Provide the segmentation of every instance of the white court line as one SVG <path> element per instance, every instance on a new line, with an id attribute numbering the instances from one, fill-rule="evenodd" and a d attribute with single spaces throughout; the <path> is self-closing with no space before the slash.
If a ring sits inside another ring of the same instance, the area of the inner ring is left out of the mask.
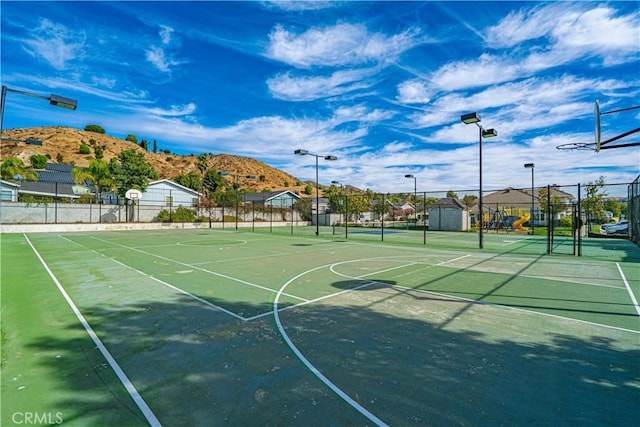
<path id="1" fill-rule="evenodd" d="M 246 321 L 247 319 L 212 303 L 177 287 L 148 274 L 136 269 L 121 262 L 112 258 L 111 259 L 112 261 L 124 267 L 132 270 L 161 284 L 170 288 L 202 303 L 210 307 L 225 313 L 241 320 Z"/>
<path id="2" fill-rule="evenodd" d="M 629 284 L 619 264 L 616 261 L 616 265 L 624 283 L 628 293 L 639 316 L 640 316 L 640 306 L 634 294 L 631 289 Z"/>
<path id="3" fill-rule="evenodd" d="M 435 264 L 438 266 L 445 265 L 449 263 L 457 261 L 471 256 L 471 254 L 467 254 L 467 255 L 462 256 L 449 260 L 443 261 L 439 263 Z"/>
<path id="4" fill-rule="evenodd" d="M 151 279 L 174 290 L 184 294 L 210 307 L 244 321 L 248 320 L 247 319 L 214 304 L 199 297 L 150 275 L 123 263 L 113 258 L 107 256 L 95 250 L 87 248 L 79 243 L 60 235 L 62 239 L 86 249 L 115 263 Z M 270 314 L 270 311 L 265 314 Z M 100 271 L 106 271 L 105 269 Z"/>
<path id="5" fill-rule="evenodd" d="M 278 329 L 281 335 L 287 344 L 305 366 L 319 379 L 347 403 L 371 421 L 378 426 L 387 426 L 387 424 L 370 412 L 344 392 L 324 375 L 304 356 L 291 340 L 284 329 L 280 320 L 278 306 L 279 299 L 286 287 L 291 283 L 306 274 L 322 268 L 325 268 L 331 264 L 310 269 L 295 276 L 285 283 L 279 290 L 274 300 L 273 307 L 273 315 Z"/>
<path id="6" fill-rule="evenodd" d="M 51 270 L 27 236 L 23 234 L 27 242 L 32 249 L 51 278 L 67 302 L 86 331 L 109 364 L 151 426 L 161 426 L 161 424 L 124 372 L 96 334 L 82 314 Z"/>
<path id="7" fill-rule="evenodd" d="M 158 255 L 135 248 L 101 239 L 91 236 L 91 238 L 110 244 L 141 253 L 167 261 L 195 269 L 207 273 L 220 277 L 264 290 L 272 293 L 276 293 L 276 291 L 267 287 L 236 278 L 220 273 L 205 269 L 193 264 L 184 263 L 176 260 Z M 307 301 L 306 299 L 298 297 L 294 295 L 285 294 L 286 296 L 303 301 Z"/>

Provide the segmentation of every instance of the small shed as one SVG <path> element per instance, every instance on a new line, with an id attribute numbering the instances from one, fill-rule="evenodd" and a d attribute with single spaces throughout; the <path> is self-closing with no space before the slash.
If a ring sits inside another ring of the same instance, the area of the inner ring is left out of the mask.
<path id="1" fill-rule="evenodd" d="M 471 227 L 471 222 L 468 207 L 455 198 L 443 198 L 438 200 L 433 204 L 428 207 L 429 219 L 429 230 L 450 231 L 468 231 Z"/>

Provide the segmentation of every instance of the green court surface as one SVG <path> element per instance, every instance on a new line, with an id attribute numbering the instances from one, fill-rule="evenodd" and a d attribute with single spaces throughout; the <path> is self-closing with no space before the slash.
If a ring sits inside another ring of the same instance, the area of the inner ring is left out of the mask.
<path id="1" fill-rule="evenodd" d="M 211 229 L 9 234 L 1 234 L 2 375 L 0 425 L 5 426 L 26 424 L 212 426 L 216 425 L 343 426 L 389 425 L 396 426 L 504 425 L 567 426 L 635 426 L 640 416 L 640 249 L 627 242 L 584 242 L 591 258 L 564 254 L 561 240 L 556 254 L 546 255 L 544 239 L 487 234 L 484 249 L 477 249 L 477 234 L 454 239 L 430 232 L 426 246 L 420 233 L 343 235 L 328 228 L 319 237 L 309 228 L 294 231 L 262 229 L 248 232 Z"/>

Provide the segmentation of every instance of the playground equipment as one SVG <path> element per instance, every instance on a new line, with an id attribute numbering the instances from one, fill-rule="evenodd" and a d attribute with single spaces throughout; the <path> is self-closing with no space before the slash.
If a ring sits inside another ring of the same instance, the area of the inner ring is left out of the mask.
<path id="1" fill-rule="evenodd" d="M 514 228 L 523 231 L 528 231 L 528 228 L 524 227 L 523 226 L 522 224 L 529 221 L 530 217 L 530 214 L 524 214 L 519 217 L 519 219 L 514 222 L 513 225 Z"/>
<path id="2" fill-rule="evenodd" d="M 519 230 L 525 231 L 529 230 L 521 225 L 530 220 L 530 214 L 524 212 L 520 209 L 511 209 L 503 208 L 494 210 L 489 209 L 489 219 L 484 221 L 484 225 L 487 230 L 495 229 L 497 231 L 501 229 L 507 231 L 512 230 L 510 231 Z"/>

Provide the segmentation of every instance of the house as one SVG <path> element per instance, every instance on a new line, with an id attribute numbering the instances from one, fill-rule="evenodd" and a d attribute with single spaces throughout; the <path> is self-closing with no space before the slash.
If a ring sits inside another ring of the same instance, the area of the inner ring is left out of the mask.
<path id="1" fill-rule="evenodd" d="M 547 221 L 545 209 L 546 203 L 546 191 L 547 187 L 534 188 L 533 206 L 532 201 L 531 190 L 519 189 L 515 189 L 509 188 L 491 193 L 483 197 L 483 208 L 485 219 L 492 217 L 498 212 L 513 216 L 521 216 L 533 213 L 533 220 L 537 226 L 539 224 L 545 225 Z M 558 219 L 571 214 L 572 205 L 576 203 L 576 199 L 572 194 L 562 191 L 556 186 L 550 186 L 550 196 L 559 203 L 555 209 L 554 219 Z M 478 205 L 474 205 L 471 210 L 472 214 L 477 218 L 478 210 Z"/>
<path id="2" fill-rule="evenodd" d="M 243 195 L 243 204 L 250 204 L 257 207 L 259 206 L 281 208 L 291 208 L 301 198 L 297 195 L 289 190 L 284 191 L 269 192 L 253 193 L 248 193 Z"/>
<path id="3" fill-rule="evenodd" d="M 18 200 L 18 196 L 19 184 L 4 180 L 0 180 L 0 200 L 4 201 L 17 202 Z"/>
<path id="4" fill-rule="evenodd" d="M 471 219 L 468 207 L 456 199 L 448 197 L 440 199 L 428 207 L 429 223 L 429 230 L 452 231 L 468 231 L 471 227 Z"/>
<path id="5" fill-rule="evenodd" d="M 397 218 L 406 217 L 406 218 L 410 217 L 414 217 L 415 213 L 415 209 L 414 205 L 410 203 L 405 201 L 406 202 L 397 202 L 392 204 L 392 218 L 397 219 Z"/>
<path id="6" fill-rule="evenodd" d="M 27 194 L 35 196 L 58 198 L 78 199 L 80 195 L 90 193 L 90 187 L 86 184 L 76 184 L 71 171 L 77 166 L 64 164 L 47 163 L 44 170 L 35 170 L 38 176 L 38 181 L 20 181 L 18 192 L 21 194 Z"/>
<path id="7" fill-rule="evenodd" d="M 201 193 L 167 179 L 158 180 L 150 182 L 138 203 L 141 206 L 151 206 L 178 207 L 180 206 L 189 208 L 197 206 Z"/>

